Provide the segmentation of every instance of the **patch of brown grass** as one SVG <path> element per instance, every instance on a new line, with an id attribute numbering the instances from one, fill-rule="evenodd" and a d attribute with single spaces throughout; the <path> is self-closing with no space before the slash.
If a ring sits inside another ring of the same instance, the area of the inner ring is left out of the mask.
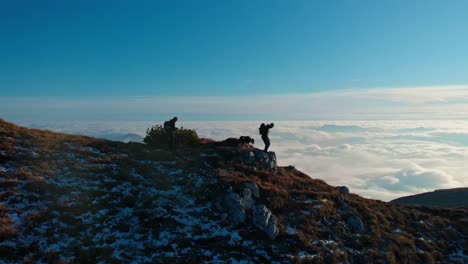
<path id="1" fill-rule="evenodd" d="M 4 205 L 0 204 L 0 241 L 3 241 L 12 238 L 16 235 L 17 231 L 16 230 L 13 226 L 13 222 L 8 216 L 6 213 L 8 208 Z"/>

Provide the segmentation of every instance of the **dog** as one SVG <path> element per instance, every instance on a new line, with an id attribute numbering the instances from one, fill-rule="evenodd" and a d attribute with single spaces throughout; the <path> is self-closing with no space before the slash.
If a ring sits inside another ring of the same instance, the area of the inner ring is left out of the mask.
<path id="1" fill-rule="evenodd" d="M 241 136 L 239 139 L 239 145 L 252 144 L 254 144 L 254 139 L 249 136 Z"/>

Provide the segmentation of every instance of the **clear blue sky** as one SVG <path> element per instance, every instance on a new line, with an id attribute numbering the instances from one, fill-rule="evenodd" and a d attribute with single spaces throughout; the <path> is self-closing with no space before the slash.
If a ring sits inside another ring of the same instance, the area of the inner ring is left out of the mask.
<path id="1" fill-rule="evenodd" d="M 0 81 L 1 97 L 48 96 L 100 98 L 104 95 L 124 96 L 225 95 L 300 93 L 340 89 L 460 84 L 468 84 L 468 1 L 278 1 L 175 1 L 0 1 Z"/>

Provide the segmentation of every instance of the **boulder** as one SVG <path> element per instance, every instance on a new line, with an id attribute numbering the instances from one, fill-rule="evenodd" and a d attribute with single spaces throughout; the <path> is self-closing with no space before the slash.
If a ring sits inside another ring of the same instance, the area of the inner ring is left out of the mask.
<path id="1" fill-rule="evenodd" d="M 268 154 L 261 150 L 257 149 L 256 150 L 254 154 L 255 154 L 255 160 L 258 162 L 265 162 L 269 159 Z"/>
<path id="2" fill-rule="evenodd" d="M 271 239 L 275 239 L 278 234 L 279 231 L 277 227 L 277 222 L 276 218 L 266 206 L 262 204 L 255 206 L 253 210 L 252 220 L 255 226 L 259 229 L 266 233 L 269 238 Z"/>
<path id="3" fill-rule="evenodd" d="M 365 231 L 365 227 L 359 214 L 354 213 L 347 216 L 349 217 L 346 218 L 346 222 L 349 227 L 354 231 L 352 232 L 360 233 Z"/>
<path id="4" fill-rule="evenodd" d="M 243 152 L 240 158 L 241 164 L 252 165 L 255 163 L 255 154 L 251 151 L 247 151 Z"/>
<path id="5" fill-rule="evenodd" d="M 255 161 L 255 155 L 252 151 L 248 151 L 247 157 L 248 161 L 249 164 L 253 164 Z"/>
<path id="6" fill-rule="evenodd" d="M 224 197 L 223 202 L 222 200 L 223 209 L 228 213 L 231 223 L 235 225 L 242 223 L 246 220 L 245 208 L 244 207 L 243 201 L 239 195 L 233 192 L 228 192 Z"/>
<path id="7" fill-rule="evenodd" d="M 272 160 L 268 160 L 265 164 L 264 162 L 264 167 L 269 170 L 274 170 L 276 167 L 276 163 Z"/>
<path id="8" fill-rule="evenodd" d="M 345 186 L 340 186 L 339 188 L 340 194 L 349 194 L 349 188 Z"/>
<path id="9" fill-rule="evenodd" d="M 272 151 L 271 151 L 267 153 L 269 159 L 274 161 L 276 165 L 277 162 L 276 153 Z"/>
<path id="10" fill-rule="evenodd" d="M 253 197 L 258 199 L 259 197 L 260 199 L 260 193 L 259 188 L 255 181 L 247 181 L 249 182 L 244 182 L 244 186 L 249 189 Z"/>
<path id="11" fill-rule="evenodd" d="M 245 188 L 243 192 L 243 202 L 245 213 L 247 217 L 251 217 L 255 201 L 252 199 L 252 195 L 250 189 L 246 188 Z"/>

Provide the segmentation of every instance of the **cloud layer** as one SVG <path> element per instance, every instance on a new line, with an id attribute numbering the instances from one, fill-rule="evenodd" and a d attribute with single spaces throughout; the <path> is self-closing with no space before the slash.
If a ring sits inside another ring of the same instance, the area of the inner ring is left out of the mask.
<path id="1" fill-rule="evenodd" d="M 414 119 L 418 120 L 427 119 L 459 119 L 468 118 L 468 84 L 458 86 L 406 87 L 392 88 L 354 89 L 302 94 L 260 95 L 224 96 L 172 96 L 159 97 L 155 96 L 122 98 L 116 98 L 111 95 L 107 98 L 53 98 L 49 97 L 23 98 L 0 97 L 0 112 L 4 118 L 12 120 L 119 120 L 148 120 L 152 118 L 164 118 L 168 115 L 176 114 L 191 120 L 255 120 L 264 119 L 287 120 L 389 120 Z"/>
<path id="2" fill-rule="evenodd" d="M 346 185 L 354 192 L 363 196 L 387 201 L 402 196 L 445 188 L 468 186 L 468 121 L 298 121 L 284 122 L 277 121 L 270 135 L 272 143 L 271 150 L 277 153 L 280 165 L 293 165 L 313 178 L 320 178 L 333 185 Z M 152 122 L 103 122 L 63 123 L 46 123 L 33 126 L 53 129 L 59 131 L 94 135 L 113 135 L 135 133 L 144 136 L 145 130 Z M 262 148 L 263 144 L 258 134 L 258 122 L 185 122 L 181 120 L 180 125 L 196 129 L 200 136 L 221 140 L 242 135 L 254 136 L 257 147 Z"/>
<path id="3" fill-rule="evenodd" d="M 321 178 L 334 185 L 346 185 L 363 196 L 387 200 L 401 196 L 442 188 L 468 186 L 467 174 L 468 164 L 468 122 L 455 120 L 468 119 L 468 85 L 446 86 L 354 89 L 305 94 L 222 96 L 202 96 L 107 98 L 92 99 L 80 98 L 16 98 L 0 97 L 0 111 L 5 119 L 30 126 L 121 140 L 139 138 L 132 134 L 143 136 L 147 127 L 176 115 L 181 118 L 181 125 L 196 128 L 200 135 L 218 140 L 243 135 L 254 135 L 258 147 L 264 147 L 257 133 L 258 122 L 183 122 L 189 120 L 289 120 L 282 122 L 278 121 L 271 135 L 272 143 L 271 149 L 277 152 L 281 165 L 294 165 L 314 178 Z M 291 120 L 341 120 L 345 121 L 316 121 L 304 122 Z M 368 120 L 364 121 L 349 121 L 345 120 Z M 102 122 L 89 120 L 107 120 Z"/>

